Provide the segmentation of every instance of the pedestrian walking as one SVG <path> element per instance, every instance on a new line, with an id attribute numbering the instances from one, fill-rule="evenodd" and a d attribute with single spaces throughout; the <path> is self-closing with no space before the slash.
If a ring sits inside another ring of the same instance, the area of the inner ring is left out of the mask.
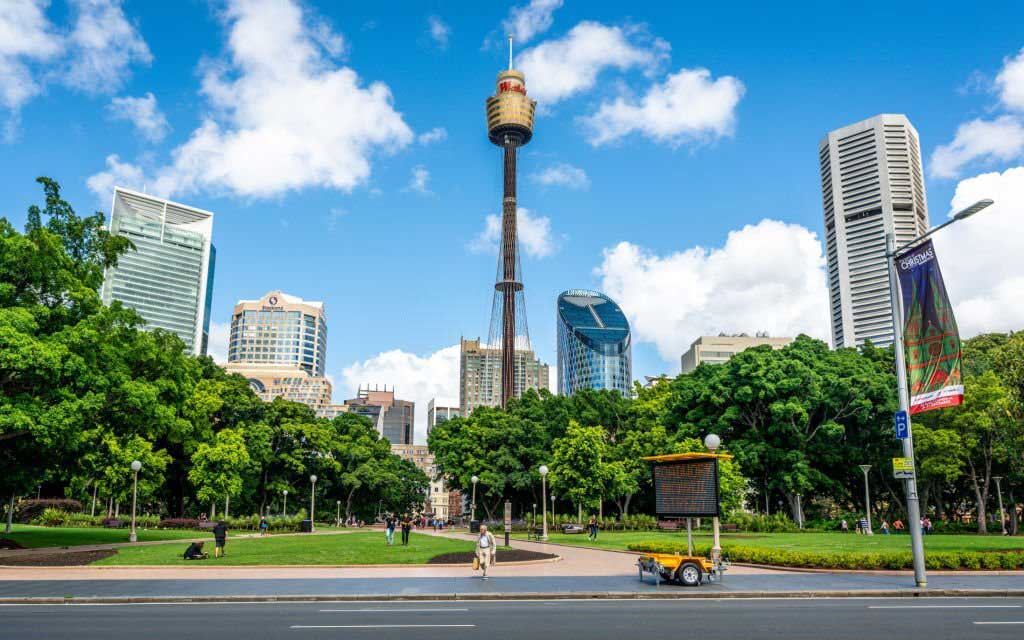
<path id="1" fill-rule="evenodd" d="M 598 526 L 596 518 L 593 516 L 591 516 L 588 523 L 588 540 L 596 540 L 598 532 Z"/>
<path id="2" fill-rule="evenodd" d="M 883 535 L 890 535 L 889 525 L 884 519 L 881 523 L 881 528 Z"/>
<path id="3" fill-rule="evenodd" d="M 842 533 L 848 533 L 849 531 L 849 527 L 847 522 L 844 518 L 840 524 L 840 528 Z"/>
<path id="4" fill-rule="evenodd" d="M 261 516 L 261 519 L 259 525 L 259 533 L 261 537 L 266 536 L 268 531 L 268 523 L 265 516 Z"/>
<path id="5" fill-rule="evenodd" d="M 866 517 L 860 519 L 859 523 L 859 527 L 860 533 L 865 534 L 863 535 L 868 535 L 870 531 L 870 526 L 868 521 Z"/>
<path id="6" fill-rule="evenodd" d="M 901 519 L 897 519 L 893 524 L 893 528 L 896 532 L 897 535 L 901 534 L 904 528 L 904 524 Z"/>
<path id="7" fill-rule="evenodd" d="M 390 512 L 385 519 L 385 532 L 386 544 L 390 546 L 393 545 L 394 536 L 396 524 L 396 518 Z"/>
<path id="8" fill-rule="evenodd" d="M 476 563 L 483 574 L 482 579 L 487 580 L 487 569 L 496 562 L 496 542 L 494 536 L 487 529 L 486 525 L 481 525 L 476 545 Z"/>
<path id="9" fill-rule="evenodd" d="M 403 546 L 408 546 L 411 532 L 413 525 L 413 518 L 407 513 L 405 513 L 401 521 L 402 543 Z"/>
<path id="10" fill-rule="evenodd" d="M 215 540 L 215 558 L 223 556 L 226 556 L 225 545 L 226 545 L 227 529 L 226 522 L 221 519 L 213 528 L 213 532 Z"/>

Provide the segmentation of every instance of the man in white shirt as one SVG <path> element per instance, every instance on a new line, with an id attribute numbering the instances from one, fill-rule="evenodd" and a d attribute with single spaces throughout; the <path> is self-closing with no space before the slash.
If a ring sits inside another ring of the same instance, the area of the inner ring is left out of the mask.
<path id="1" fill-rule="evenodd" d="M 479 566 L 483 573 L 483 579 L 487 580 L 487 568 L 496 561 L 496 542 L 494 536 L 487 529 L 486 525 L 481 525 L 475 551 Z"/>

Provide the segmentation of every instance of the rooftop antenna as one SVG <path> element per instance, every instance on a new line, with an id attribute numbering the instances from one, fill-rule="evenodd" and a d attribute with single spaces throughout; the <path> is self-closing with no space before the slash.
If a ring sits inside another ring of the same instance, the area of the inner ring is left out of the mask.
<path id="1" fill-rule="evenodd" d="M 509 50 L 509 71 L 513 70 L 513 50 L 512 46 L 513 40 L 513 34 L 508 34 Z"/>

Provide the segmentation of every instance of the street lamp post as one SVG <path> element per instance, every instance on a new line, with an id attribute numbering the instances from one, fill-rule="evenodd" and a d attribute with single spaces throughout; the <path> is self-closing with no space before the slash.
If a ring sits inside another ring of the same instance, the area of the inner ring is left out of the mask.
<path id="1" fill-rule="evenodd" d="M 870 508 L 869 478 L 868 473 L 872 466 L 873 465 L 858 465 L 864 474 L 865 488 L 865 514 L 867 525 L 867 529 L 861 533 L 868 535 L 873 535 L 873 529 L 871 521 Z"/>
<path id="2" fill-rule="evenodd" d="M 311 533 L 315 531 L 315 484 L 317 480 L 317 475 L 310 475 L 311 489 L 311 498 L 310 521 L 310 531 Z"/>
<path id="3" fill-rule="evenodd" d="M 536 522 L 536 503 L 532 503 L 532 519 L 531 523 L 534 528 L 535 528 Z"/>
<path id="4" fill-rule="evenodd" d="M 905 481 L 905 488 L 907 497 L 908 527 L 910 531 L 915 581 L 918 587 L 926 587 L 927 581 L 924 554 L 919 498 L 917 490 L 911 422 L 909 418 L 909 396 L 903 330 L 903 315 L 896 266 L 896 259 L 903 251 L 939 230 L 954 223 L 965 219 L 993 204 L 992 200 L 984 199 L 979 201 L 967 208 L 956 213 L 952 219 L 930 230 L 897 249 L 893 232 L 886 233 L 886 250 L 893 329 L 893 343 L 897 378 L 899 409 L 908 416 L 907 421 L 906 438 L 903 439 L 903 457 L 909 459 L 915 470 Z"/>
<path id="5" fill-rule="evenodd" d="M 1005 524 L 1005 516 L 1002 498 L 1001 495 L 1001 484 L 1002 476 L 994 476 L 993 479 L 996 482 L 997 486 L 998 501 L 1000 514 L 1000 519 L 1002 535 L 1008 535 L 1008 533 Z"/>
<path id="6" fill-rule="evenodd" d="M 283 517 L 287 517 L 287 502 L 288 490 L 286 489 L 284 490 L 283 491 L 283 511 L 282 513 Z"/>
<path id="7" fill-rule="evenodd" d="M 471 512 L 471 523 L 476 520 L 475 517 L 475 500 L 476 488 L 479 478 L 475 475 L 471 476 L 472 489 Z"/>
<path id="8" fill-rule="evenodd" d="M 341 526 L 340 513 L 340 507 L 341 501 L 337 499 L 336 503 L 337 507 L 336 520 L 336 526 Z"/>
<path id="9" fill-rule="evenodd" d="M 546 495 L 546 476 L 549 472 L 547 465 L 541 465 L 538 469 L 542 479 L 542 540 L 548 540 L 547 516 Z M 551 497 L 552 503 L 552 513 L 553 515 L 554 499 L 554 493 Z"/>
<path id="10" fill-rule="evenodd" d="M 721 557 L 720 530 L 720 520 L 718 515 L 713 516 L 713 544 L 711 552 L 711 558 L 712 562 L 717 564 Z M 708 434 L 704 440 L 705 446 L 713 455 L 720 446 L 721 442 L 720 438 L 715 434 Z"/>
<path id="11" fill-rule="evenodd" d="M 129 538 L 129 542 L 133 543 L 137 541 L 136 522 L 136 510 L 137 488 L 137 482 L 138 474 L 141 469 L 141 461 L 135 460 L 129 465 L 133 473 L 133 489 L 132 512 L 131 528 Z"/>

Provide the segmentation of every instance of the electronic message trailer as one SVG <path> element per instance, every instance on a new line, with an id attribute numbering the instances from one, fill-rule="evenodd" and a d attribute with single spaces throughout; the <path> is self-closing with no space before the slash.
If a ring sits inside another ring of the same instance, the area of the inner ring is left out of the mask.
<path id="1" fill-rule="evenodd" d="M 656 502 L 656 511 L 659 517 L 683 518 L 706 517 L 720 517 L 718 459 L 724 457 L 732 457 L 725 454 L 699 453 L 682 453 L 648 457 L 643 459 L 653 463 L 653 473 Z"/>

